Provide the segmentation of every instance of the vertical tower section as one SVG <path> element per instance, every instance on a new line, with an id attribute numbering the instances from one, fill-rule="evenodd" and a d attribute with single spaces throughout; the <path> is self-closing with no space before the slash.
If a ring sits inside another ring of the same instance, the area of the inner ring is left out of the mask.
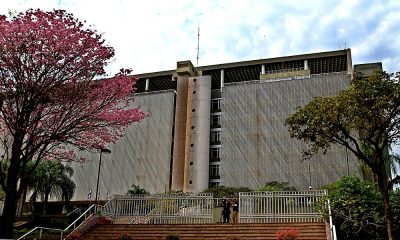
<path id="1" fill-rule="evenodd" d="M 177 70 L 173 77 L 177 83 L 177 88 L 175 112 L 174 140 L 172 170 L 172 179 L 171 190 L 175 191 L 192 192 L 198 192 L 207 189 L 208 185 L 209 158 L 210 110 L 211 88 L 211 76 L 203 76 L 197 77 L 195 69 L 190 61 L 182 61 L 177 63 Z"/>
<path id="2" fill-rule="evenodd" d="M 187 121 L 186 136 L 186 146 L 184 180 L 184 192 L 200 192 L 208 188 L 209 174 L 209 155 L 210 133 L 210 112 L 211 90 L 211 76 L 199 76 L 189 78 L 188 87 Z"/>
<path id="3" fill-rule="evenodd" d="M 173 191 L 183 191 L 185 163 L 186 147 L 186 135 L 187 119 L 188 85 L 189 77 L 194 74 L 194 70 L 193 66 L 190 61 L 178 62 L 176 72 L 172 78 L 177 82 L 176 96 L 175 111 L 174 136 L 173 154 L 172 163 L 172 169 L 171 176 L 172 174 L 171 189 Z"/>

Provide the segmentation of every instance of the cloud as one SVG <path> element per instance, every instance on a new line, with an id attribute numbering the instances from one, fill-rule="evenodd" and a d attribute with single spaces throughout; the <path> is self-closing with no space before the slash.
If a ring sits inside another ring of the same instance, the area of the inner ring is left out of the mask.
<path id="1" fill-rule="evenodd" d="M 108 66 L 108 71 L 113 74 L 121 67 L 131 67 L 138 73 L 175 69 L 177 60 L 190 60 L 196 65 L 197 43 L 197 32 L 200 25 L 200 65 L 206 65 L 263 58 L 341 49 L 348 47 L 352 48 L 353 64 L 369 62 L 382 61 L 385 69 L 391 72 L 400 70 L 400 34 L 398 28 L 400 24 L 400 1 L 394 0 L 390 1 L 342 0 L 338 1 L 286 0 L 282 1 L 276 0 L 266 1 L 258 0 L 241 1 L 237 0 L 171 1 L 137 1 L 121 0 L 117 1 L 73 0 L 16 0 L 12 1 L 0 0 L 2 8 L 1 13 L 6 14 L 7 9 L 23 11 L 29 8 L 40 8 L 48 10 L 55 8 L 66 9 L 80 19 L 85 20 L 103 35 L 107 43 L 116 49 L 115 60 Z"/>

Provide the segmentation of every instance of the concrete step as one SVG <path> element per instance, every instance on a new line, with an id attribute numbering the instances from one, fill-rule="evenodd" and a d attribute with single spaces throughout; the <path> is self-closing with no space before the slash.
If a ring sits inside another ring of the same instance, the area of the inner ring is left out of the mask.
<path id="1" fill-rule="evenodd" d="M 135 240 L 162 240 L 167 234 L 174 233 L 179 235 L 181 240 L 198 240 L 202 239 L 219 240 L 225 240 L 228 235 L 237 236 L 241 240 L 275 240 L 275 235 L 278 230 L 283 229 L 290 229 L 295 228 L 300 230 L 300 239 L 305 240 L 327 240 L 325 223 L 259 223 L 255 224 L 247 223 L 241 223 L 239 224 L 137 224 L 133 225 L 123 224 L 119 224 L 97 225 L 88 233 L 83 236 L 83 239 L 94 240 L 105 239 L 117 239 L 120 234 L 125 233 L 129 235 Z"/>

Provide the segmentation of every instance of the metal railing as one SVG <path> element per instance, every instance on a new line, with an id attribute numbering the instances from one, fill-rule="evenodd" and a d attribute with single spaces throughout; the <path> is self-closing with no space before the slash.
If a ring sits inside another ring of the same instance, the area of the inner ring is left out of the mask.
<path id="1" fill-rule="evenodd" d="M 284 69 L 270 70 L 265 72 L 265 74 L 270 74 L 283 73 L 292 72 L 303 71 L 305 70 L 304 67 L 300 67 L 296 68 L 290 68 Z"/>
<path id="2" fill-rule="evenodd" d="M 127 223 L 169 224 L 190 223 L 212 223 L 213 215 L 213 195 L 201 193 L 202 194 L 158 194 L 150 195 L 116 196 L 105 205 L 102 209 L 103 210 L 102 215 L 109 216 L 117 223 L 121 219 Z"/>
<path id="3" fill-rule="evenodd" d="M 93 204 L 65 229 L 56 229 L 37 227 L 17 239 L 22 239 L 36 231 L 39 231 L 39 240 L 44 230 L 60 232 L 60 239 L 62 240 L 65 233 L 72 231 L 78 227 L 83 222 L 95 213 L 107 217 L 117 223 L 144 224 L 176 224 L 199 223 L 213 223 L 213 208 L 220 206 L 220 199 L 213 198 L 213 194 L 205 193 L 198 194 L 169 194 L 135 195 L 130 196 L 124 195 L 115 196 L 103 206 Z M 332 220 L 329 203 L 326 199 L 327 192 L 324 190 L 312 190 L 308 191 L 286 192 L 251 192 L 239 193 L 239 223 L 261 223 L 284 222 L 323 222 L 322 214 L 316 208 L 317 205 L 322 203 L 328 205 L 329 213 L 329 222 L 332 240 L 336 240 L 336 232 Z"/>
<path id="4" fill-rule="evenodd" d="M 27 236 L 32 234 L 36 232 L 37 231 L 39 231 L 39 234 L 38 239 L 41 239 L 43 234 L 44 229 L 46 231 L 53 231 L 60 232 L 61 236 L 60 240 L 61 239 L 62 240 L 62 234 L 63 230 L 61 229 L 52 228 L 40 227 L 36 227 L 34 228 L 16 240 L 25 239 L 26 239 Z"/>
<path id="5" fill-rule="evenodd" d="M 22 240 L 26 239 L 26 237 L 33 234 L 38 231 L 39 231 L 39 235 L 38 239 L 42 239 L 43 231 L 52 231 L 59 232 L 60 234 L 60 240 L 62 240 L 65 233 L 72 231 L 75 229 L 90 216 L 98 211 L 103 207 L 100 205 L 93 204 L 68 226 L 64 229 L 49 228 L 43 227 L 36 227 L 31 230 L 17 239 L 18 240 Z"/>
<path id="6" fill-rule="evenodd" d="M 332 216 L 330 204 L 329 198 L 327 201 L 328 208 L 329 220 L 330 231 L 331 239 L 333 240 L 337 240 L 336 229 L 335 224 L 334 226 Z"/>
<path id="7" fill-rule="evenodd" d="M 324 200 L 323 197 L 326 196 L 326 191 L 322 190 L 316 190 L 312 191 L 282 192 L 248 192 L 239 194 L 239 222 L 244 223 L 260 223 L 283 222 L 322 222 L 322 215 L 315 208 L 316 204 Z"/>

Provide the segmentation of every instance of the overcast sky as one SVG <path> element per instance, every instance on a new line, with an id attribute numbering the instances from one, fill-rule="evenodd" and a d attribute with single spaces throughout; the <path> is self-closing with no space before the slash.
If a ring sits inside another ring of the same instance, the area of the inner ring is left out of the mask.
<path id="1" fill-rule="evenodd" d="M 101 33 L 108 44 L 114 47 L 116 51 L 115 58 L 107 69 L 110 74 L 114 74 L 121 68 L 132 68 L 134 73 L 141 73 L 176 69 L 176 61 L 189 60 L 196 65 L 198 27 L 200 27 L 200 37 L 199 66 L 257 59 L 351 48 L 352 52 L 353 64 L 382 61 L 385 70 L 391 72 L 400 71 L 400 0 L 382 1 L 343 0 L 339 1 L 327 0 L 308 1 L 304 0 L 245 0 L 229 1 L 225 0 L 171 1 L 163 0 L 157 1 L 111 0 L 0 0 L 0 14 L 7 14 L 8 10 L 20 12 L 32 8 L 39 8 L 44 10 L 65 9 L 81 20 L 85 20 Z"/>

